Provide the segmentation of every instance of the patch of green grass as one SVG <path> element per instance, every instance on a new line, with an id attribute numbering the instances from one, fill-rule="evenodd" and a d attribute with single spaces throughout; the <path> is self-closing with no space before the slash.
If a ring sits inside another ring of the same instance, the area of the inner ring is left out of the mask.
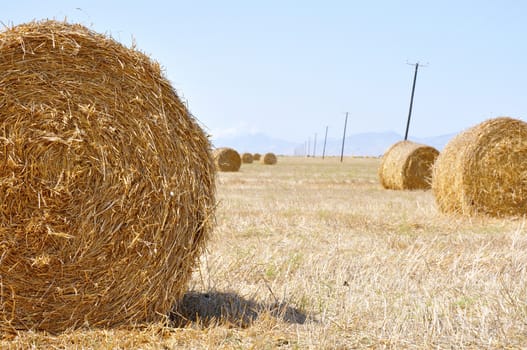
<path id="1" fill-rule="evenodd" d="M 453 304 L 454 306 L 463 310 L 468 308 L 475 304 L 476 300 L 475 298 L 469 297 L 464 295 L 455 300 Z"/>

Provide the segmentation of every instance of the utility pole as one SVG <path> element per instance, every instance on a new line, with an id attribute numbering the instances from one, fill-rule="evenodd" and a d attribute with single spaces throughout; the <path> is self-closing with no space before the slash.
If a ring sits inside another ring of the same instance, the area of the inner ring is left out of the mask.
<path id="1" fill-rule="evenodd" d="M 315 133 L 314 138 L 313 154 L 313 158 L 315 158 L 316 154 L 316 149 L 317 137 L 317 133 Z"/>
<path id="2" fill-rule="evenodd" d="M 308 147 L 306 156 L 309 157 L 310 155 L 310 145 L 311 141 L 309 136 L 308 141 Z"/>
<path id="3" fill-rule="evenodd" d="M 324 159 L 325 155 L 326 145 L 328 130 L 328 126 L 326 126 L 326 128 L 324 142 L 323 150 L 322 159 Z"/>
<path id="4" fill-rule="evenodd" d="M 343 162 L 343 158 L 344 148 L 346 133 L 347 124 L 348 116 L 348 112 L 346 112 L 346 114 L 344 128 L 342 143 L 341 153 L 340 162 Z"/>
<path id="5" fill-rule="evenodd" d="M 411 117 L 415 88 L 418 69 L 420 64 L 418 62 L 414 64 L 406 63 L 410 65 L 415 65 L 415 69 L 411 94 L 411 98 L 410 103 L 408 116 L 404 140 L 407 140 L 408 136 L 409 128 Z M 420 66 L 424 67 L 423 65 Z"/>

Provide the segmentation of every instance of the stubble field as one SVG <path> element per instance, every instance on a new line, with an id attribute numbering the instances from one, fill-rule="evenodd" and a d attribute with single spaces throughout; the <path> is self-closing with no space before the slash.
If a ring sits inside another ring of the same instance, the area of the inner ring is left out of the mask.
<path id="1" fill-rule="evenodd" d="M 195 273 L 184 301 L 174 311 L 169 325 L 139 325 L 135 328 L 79 330 L 58 335 L 24 332 L 13 338 L 6 337 L 1 343 L 2 348 L 66 348 L 121 349 L 133 348 L 156 349 L 274 349 L 433 348 L 445 349 L 520 348 L 527 345 L 527 231 L 524 218 L 491 219 L 448 216 L 437 212 L 431 191 L 390 191 L 382 189 L 377 178 L 378 158 L 345 158 L 343 164 L 336 158 L 279 157 L 277 165 L 244 164 L 239 172 L 217 174 L 217 225 L 199 268 Z"/>

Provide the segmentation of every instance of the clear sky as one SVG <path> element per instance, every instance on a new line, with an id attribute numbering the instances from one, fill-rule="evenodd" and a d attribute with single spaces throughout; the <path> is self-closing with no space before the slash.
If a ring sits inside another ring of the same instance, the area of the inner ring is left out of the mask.
<path id="1" fill-rule="evenodd" d="M 0 19 L 5 25 L 14 25 L 36 19 L 62 19 L 83 24 L 98 32 L 105 33 L 128 46 L 135 39 L 137 47 L 161 63 L 168 78 L 193 113 L 214 137 L 243 133 L 261 132 L 274 137 L 302 143 L 315 133 L 322 134 L 328 124 L 331 136 L 341 135 L 345 112 L 350 112 L 348 133 L 395 131 L 404 135 L 414 69 L 407 62 L 428 64 L 418 72 L 410 136 L 427 137 L 458 132 L 491 117 L 506 115 L 527 120 L 527 0 L 434 1 L 376 1 L 288 0 L 158 1 L 17 0 L 1 2 Z"/>

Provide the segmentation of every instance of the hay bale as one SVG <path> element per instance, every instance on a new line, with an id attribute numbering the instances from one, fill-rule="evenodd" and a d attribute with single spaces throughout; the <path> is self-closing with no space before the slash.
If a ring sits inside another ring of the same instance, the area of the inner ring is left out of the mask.
<path id="1" fill-rule="evenodd" d="M 277 162 L 277 158 L 275 154 L 273 153 L 266 153 L 262 158 L 261 156 L 260 162 L 267 165 L 275 165 Z"/>
<path id="2" fill-rule="evenodd" d="M 214 160 L 217 170 L 225 172 L 234 172 L 239 171 L 242 162 L 241 158 L 239 154 L 236 150 L 226 147 L 218 148 L 213 151 Z"/>
<path id="3" fill-rule="evenodd" d="M 3 332 L 27 329 L 55 332 L 82 326 L 111 326 L 161 320 L 184 294 L 188 281 L 209 236 L 215 200 L 214 169 L 209 140 L 182 103 L 156 63 L 143 54 L 82 26 L 53 21 L 43 21 L 14 26 L 0 32 L 0 193 L 0 277 L 0 328 Z"/>
<path id="4" fill-rule="evenodd" d="M 254 153 L 253 156 L 253 160 L 256 161 L 260 161 L 261 156 L 262 155 L 258 153 Z"/>
<path id="5" fill-rule="evenodd" d="M 242 163 L 246 164 L 250 164 L 253 163 L 253 155 L 250 153 L 243 153 L 241 157 Z"/>
<path id="6" fill-rule="evenodd" d="M 378 173 L 380 181 L 383 187 L 387 189 L 401 190 L 428 189 L 430 188 L 432 166 L 439 153 L 435 148 L 409 141 L 400 141 L 391 146 L 385 153 L 382 158 Z"/>
<path id="7" fill-rule="evenodd" d="M 467 215 L 484 214 L 492 216 L 524 216 L 527 212 L 527 123 L 507 117 L 500 117 L 485 121 L 459 134 L 448 143 L 434 165 L 432 189 L 438 206 L 441 211 L 448 213 L 459 213 Z"/>

